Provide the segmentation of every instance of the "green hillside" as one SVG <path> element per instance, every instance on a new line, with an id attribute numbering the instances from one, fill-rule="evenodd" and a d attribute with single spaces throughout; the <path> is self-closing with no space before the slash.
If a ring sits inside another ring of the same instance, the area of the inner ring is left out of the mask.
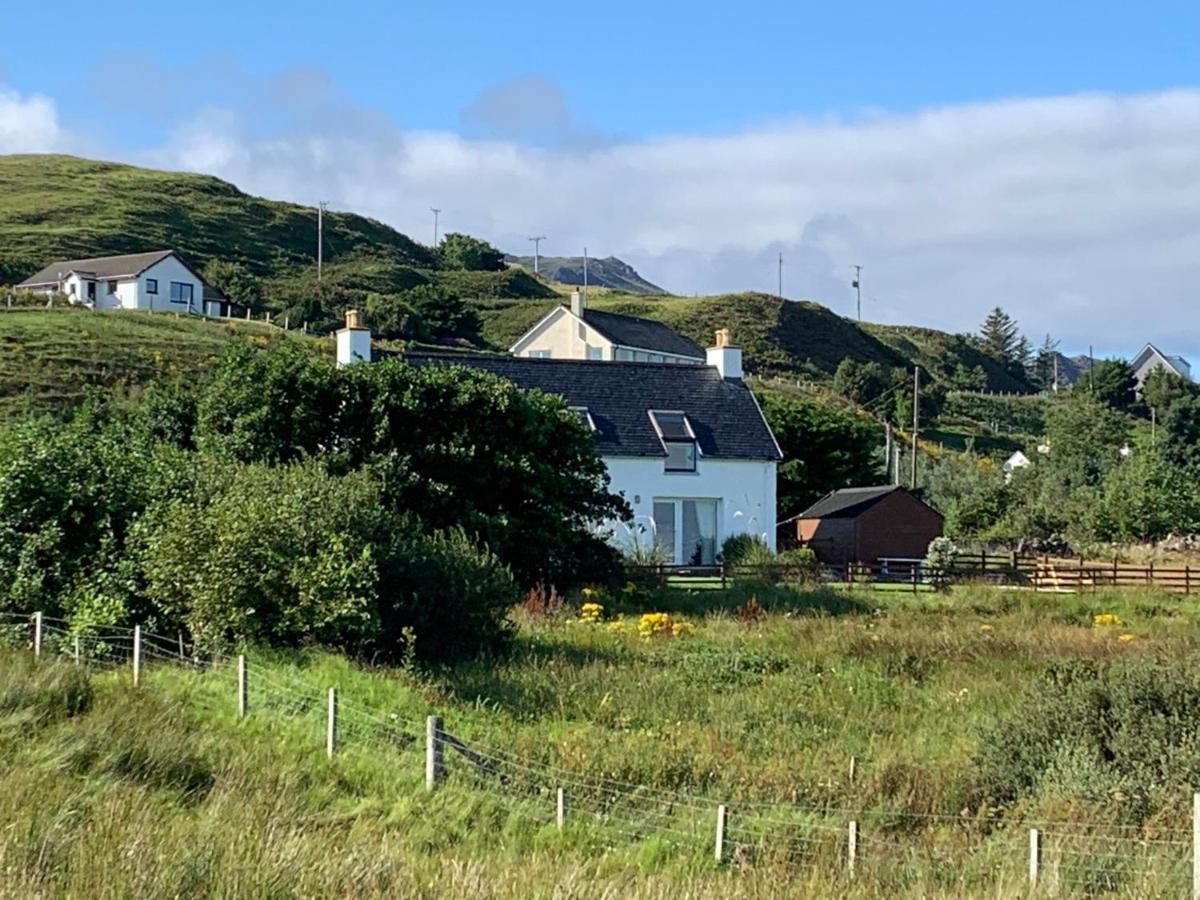
<path id="1" fill-rule="evenodd" d="M 204 372 L 231 341 L 249 340 L 262 345 L 281 340 L 308 340 L 315 351 L 333 353 L 332 341 L 310 338 L 261 323 L 234 320 L 216 321 L 193 317 L 125 311 L 89 311 L 81 309 L 26 309 L 0 311 L 0 422 L 24 410 L 48 410 L 76 403 L 90 385 L 129 390 L 157 379 L 183 377 Z"/>
<path id="2" fill-rule="evenodd" d="M 215 258 L 240 263 L 264 281 L 264 294 L 277 308 L 316 291 L 316 209 L 254 197 L 213 176 L 156 170 L 60 155 L 0 155 L 0 284 L 20 281 L 50 261 L 174 247 L 198 267 Z M 552 292 L 519 269 L 465 273 L 444 269 L 437 253 L 378 221 L 351 213 L 330 210 L 324 218 L 325 293 L 362 291 L 393 292 L 428 283 L 445 284 L 472 296 L 547 297 Z"/>

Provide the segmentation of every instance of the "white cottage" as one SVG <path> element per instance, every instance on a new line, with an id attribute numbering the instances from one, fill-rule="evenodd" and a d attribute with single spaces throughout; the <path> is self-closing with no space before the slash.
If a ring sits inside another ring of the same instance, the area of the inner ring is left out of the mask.
<path id="1" fill-rule="evenodd" d="M 197 272 L 173 250 L 160 250 L 145 253 L 52 262 L 16 287 L 42 294 L 64 294 L 73 301 L 97 309 L 138 309 L 205 313 L 214 316 L 227 316 L 230 312 L 228 300 L 205 282 Z"/>
<path id="2" fill-rule="evenodd" d="M 1131 361 L 1139 392 L 1148 374 L 1157 369 L 1163 369 L 1186 380 L 1191 381 L 1190 365 L 1187 360 L 1180 356 L 1166 354 L 1157 349 L 1154 345 L 1147 343 Z"/>
<path id="3" fill-rule="evenodd" d="M 629 522 L 609 523 L 618 545 L 655 541 L 670 565 L 690 566 L 714 564 L 725 538 L 746 532 L 776 547 L 776 468 L 783 455 L 751 391 L 742 379 L 741 350 L 731 345 L 723 330 L 702 363 L 685 365 L 661 362 L 581 360 L 457 353 L 403 353 L 403 357 L 413 365 L 460 365 L 490 371 L 524 387 L 561 395 L 595 436 L 596 449 L 608 468 L 612 490 L 623 495 L 633 509 Z M 368 334 L 354 314 L 338 336 L 339 366 L 372 358 Z"/>

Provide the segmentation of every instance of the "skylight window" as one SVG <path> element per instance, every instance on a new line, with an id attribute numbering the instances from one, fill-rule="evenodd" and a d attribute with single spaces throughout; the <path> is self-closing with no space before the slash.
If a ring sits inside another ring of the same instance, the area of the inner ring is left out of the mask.
<path id="1" fill-rule="evenodd" d="M 582 425 L 589 430 L 596 431 L 596 425 L 587 407 L 570 407 L 570 410 L 578 416 Z"/>
<path id="2" fill-rule="evenodd" d="M 666 452 L 665 472 L 695 472 L 699 453 L 695 434 L 685 413 L 676 411 L 664 411 L 652 410 L 649 414 Z"/>

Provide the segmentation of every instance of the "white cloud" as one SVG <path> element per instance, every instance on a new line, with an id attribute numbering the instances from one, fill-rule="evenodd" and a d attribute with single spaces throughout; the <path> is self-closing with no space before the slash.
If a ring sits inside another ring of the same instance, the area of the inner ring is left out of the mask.
<path id="1" fill-rule="evenodd" d="M 49 99 L 39 95 L 24 97 L 0 85 L 0 153 L 49 152 L 64 149 L 67 145 L 66 136 L 59 127 L 55 104 Z"/>
<path id="2" fill-rule="evenodd" d="M 1129 353 L 1147 338 L 1184 353 L 1200 353 L 1200 322 L 1192 311 L 1193 292 L 1200 281 L 1200 89 L 1142 95 L 1082 95 L 948 106 L 910 114 L 769 123 L 722 136 L 675 135 L 582 148 L 532 147 L 515 141 L 470 139 L 446 132 L 401 132 L 381 115 L 350 106 L 332 93 L 300 120 L 262 132 L 257 110 L 210 109 L 177 126 L 168 142 L 137 160 L 221 174 L 248 191 L 310 203 L 323 199 L 382 219 L 423 240 L 431 232 L 429 205 L 442 207 L 442 228 L 484 235 L 505 249 L 524 250 L 528 233 L 547 233 L 544 253 L 623 256 L 656 282 L 683 293 L 775 288 L 777 252 L 784 253 L 784 291 L 852 314 L 849 265 L 863 264 L 867 318 L 973 331 L 991 305 L 1004 305 L 1035 339 L 1046 331 L 1063 338 L 1066 348 Z M 6 147 L 5 104 L 37 105 L 49 112 L 48 144 L 62 141 L 49 101 L 0 94 L 0 147 Z"/>

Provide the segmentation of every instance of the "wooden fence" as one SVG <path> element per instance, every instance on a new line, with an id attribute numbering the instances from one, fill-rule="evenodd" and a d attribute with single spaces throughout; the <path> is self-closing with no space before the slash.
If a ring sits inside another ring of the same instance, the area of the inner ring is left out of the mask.
<path id="1" fill-rule="evenodd" d="M 1020 587 L 1046 592 L 1081 593 L 1110 588 L 1148 588 L 1189 595 L 1200 590 L 1200 566 L 1194 572 L 1191 566 L 1136 565 L 1076 558 L 985 552 L 960 556 L 946 572 L 931 571 L 921 560 L 893 559 L 873 563 L 819 564 L 815 566 L 791 564 L 684 566 L 632 566 L 631 572 L 657 580 L 662 586 L 728 585 L 739 580 L 758 579 L 777 583 L 798 582 L 840 584 L 848 586 L 907 585 L 915 592 L 932 589 L 938 583 L 978 583 Z"/>

